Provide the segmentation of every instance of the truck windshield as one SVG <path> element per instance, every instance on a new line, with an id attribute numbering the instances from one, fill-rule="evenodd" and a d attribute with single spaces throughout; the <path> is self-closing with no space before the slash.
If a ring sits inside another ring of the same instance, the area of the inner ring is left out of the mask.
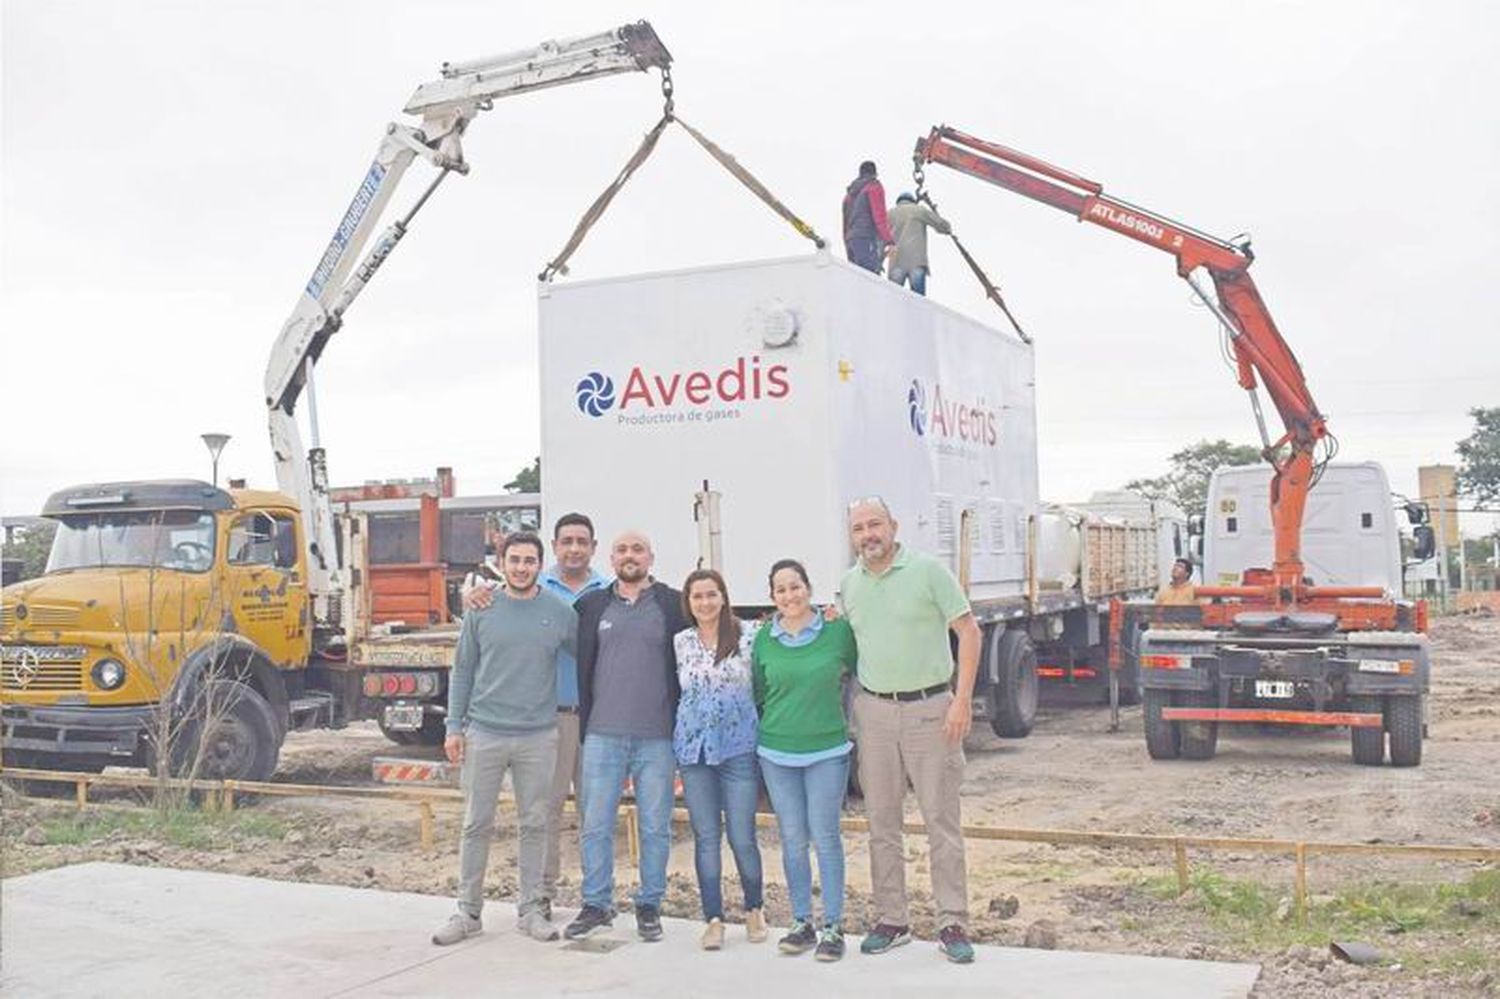
<path id="1" fill-rule="evenodd" d="M 115 512 L 63 519 L 56 533 L 47 566 L 48 572 L 72 569 L 109 566 L 153 567 L 190 572 L 204 572 L 211 568 L 214 554 L 215 522 L 211 513 L 175 510 Z"/>

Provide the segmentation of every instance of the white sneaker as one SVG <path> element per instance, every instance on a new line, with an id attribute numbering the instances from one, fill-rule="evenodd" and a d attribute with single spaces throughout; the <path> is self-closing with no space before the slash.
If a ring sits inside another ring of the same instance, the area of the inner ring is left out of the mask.
<path id="1" fill-rule="evenodd" d="M 459 911 L 453 914 L 432 936 L 432 943 L 441 946 L 452 945 L 474 936 L 482 932 L 482 921 Z"/>
<path id="2" fill-rule="evenodd" d="M 537 941 L 549 942 L 558 940 L 560 935 L 557 928 L 540 909 L 534 909 L 517 919 L 517 930 Z"/>

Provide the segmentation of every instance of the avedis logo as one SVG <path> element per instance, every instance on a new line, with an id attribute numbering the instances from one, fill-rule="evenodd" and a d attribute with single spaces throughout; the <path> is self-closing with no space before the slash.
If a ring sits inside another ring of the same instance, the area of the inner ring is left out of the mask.
<path id="1" fill-rule="evenodd" d="M 668 422 L 737 418 L 741 404 L 763 400 L 778 400 L 788 396 L 791 389 L 787 365 L 763 363 L 759 355 L 742 356 L 721 369 L 657 372 L 638 364 L 630 370 L 617 394 L 615 380 L 603 372 L 589 371 L 575 386 L 576 407 L 587 416 L 598 418 L 615 408 L 619 422 Z"/>
<path id="2" fill-rule="evenodd" d="M 909 390 L 907 399 L 909 422 L 912 429 L 919 437 L 925 435 L 927 423 L 927 411 L 926 392 L 920 380 L 914 379 Z"/>
<path id="3" fill-rule="evenodd" d="M 913 379 L 907 394 L 908 419 L 913 432 L 919 436 L 930 436 L 937 442 L 952 441 L 989 447 L 995 446 L 999 439 L 997 411 L 987 405 L 982 396 L 971 401 L 955 399 L 945 395 L 941 383 L 934 383 L 929 394 L 921 379 Z"/>

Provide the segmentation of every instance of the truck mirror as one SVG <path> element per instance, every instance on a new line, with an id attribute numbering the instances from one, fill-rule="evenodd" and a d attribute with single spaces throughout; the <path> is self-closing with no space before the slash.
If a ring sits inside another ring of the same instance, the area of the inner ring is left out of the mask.
<path id="1" fill-rule="evenodd" d="M 1434 529 L 1430 525 L 1422 524 L 1413 528 L 1413 557 L 1418 560 L 1426 560 L 1434 555 L 1436 548 L 1436 537 Z"/>
<path id="2" fill-rule="evenodd" d="M 1427 523 L 1428 519 L 1428 512 L 1426 504 L 1422 503 L 1409 501 L 1404 504 L 1404 511 L 1410 525 L 1418 525 Z"/>
<path id="3" fill-rule="evenodd" d="M 1197 566 L 1201 567 L 1203 564 L 1203 537 L 1201 533 L 1190 537 L 1189 542 L 1189 556 L 1192 562 Z"/>
<path id="4" fill-rule="evenodd" d="M 1201 537 L 1204 533 L 1205 520 L 1203 514 L 1193 514 L 1188 517 L 1187 524 L 1187 529 L 1190 536 Z"/>

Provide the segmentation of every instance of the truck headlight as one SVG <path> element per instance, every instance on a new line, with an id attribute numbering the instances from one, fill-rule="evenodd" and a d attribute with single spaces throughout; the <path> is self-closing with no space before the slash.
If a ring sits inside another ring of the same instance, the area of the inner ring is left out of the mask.
<path id="1" fill-rule="evenodd" d="M 108 691 L 118 689 L 126 680 L 126 668 L 123 663 L 117 660 L 105 658 L 100 660 L 92 667 L 91 676 L 95 686 L 102 690 Z"/>

